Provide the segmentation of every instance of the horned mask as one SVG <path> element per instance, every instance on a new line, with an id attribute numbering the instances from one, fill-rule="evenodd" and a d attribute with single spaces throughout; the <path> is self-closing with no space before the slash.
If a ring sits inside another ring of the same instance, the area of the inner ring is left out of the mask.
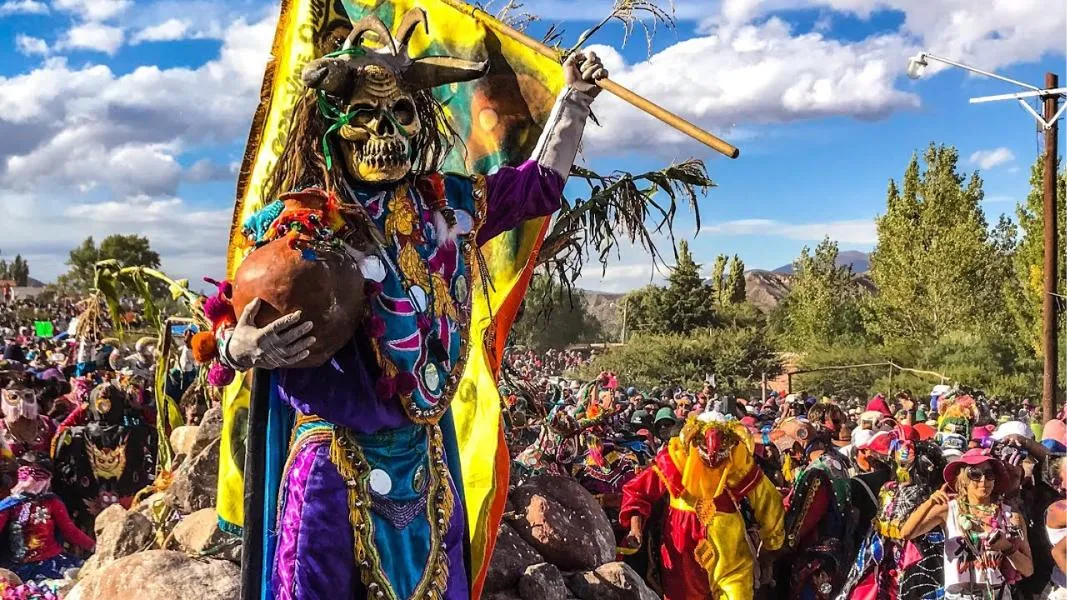
<path id="1" fill-rule="evenodd" d="M 336 132 L 346 171 L 357 181 L 379 184 L 399 181 L 411 171 L 416 155 L 420 150 L 414 142 L 425 128 L 436 127 L 436 123 L 425 123 L 419 114 L 426 114 L 417 104 L 417 93 L 439 86 L 478 79 L 487 72 L 488 62 L 474 62 L 452 57 L 437 56 L 412 59 L 409 54 L 409 42 L 420 26 L 428 33 L 426 13 L 418 7 L 408 12 L 401 21 L 395 38 L 378 17 L 369 15 L 356 22 L 340 50 L 308 63 L 301 74 L 304 85 L 319 92 L 320 112 L 334 122 L 329 131 Z M 378 48 L 365 47 L 363 40 L 369 32 L 375 35 Z"/>

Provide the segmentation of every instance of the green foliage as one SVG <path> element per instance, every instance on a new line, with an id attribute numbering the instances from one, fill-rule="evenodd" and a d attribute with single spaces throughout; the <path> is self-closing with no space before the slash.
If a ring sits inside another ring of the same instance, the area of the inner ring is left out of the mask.
<path id="1" fill-rule="evenodd" d="M 1016 214 L 1020 238 L 1012 256 L 1011 265 L 1012 277 L 1007 278 L 1004 291 L 1006 304 L 1012 319 L 1013 329 L 1023 345 L 1039 358 L 1043 356 L 1042 339 L 1042 302 L 1044 291 L 1044 215 L 1043 211 L 1044 187 L 1044 157 L 1040 155 L 1031 169 L 1030 181 L 1031 189 L 1025 200 L 1017 205 Z M 1057 252 L 1061 262 L 1057 287 L 1062 292 L 1066 288 L 1062 261 L 1067 251 L 1067 180 L 1067 174 L 1061 172 L 1057 180 L 1058 214 L 1059 235 Z"/>
<path id="2" fill-rule="evenodd" d="M 513 342 L 539 350 L 562 348 L 574 343 L 599 341 L 602 334 L 600 324 L 588 313 L 585 296 L 579 291 L 570 292 L 547 275 L 538 273 L 533 279 L 524 301 L 521 315 L 512 328 L 511 334 Z"/>
<path id="3" fill-rule="evenodd" d="M 687 242 L 683 240 L 678 244 L 678 262 L 672 269 L 665 287 L 650 285 L 629 294 L 621 303 L 627 312 L 628 330 L 656 334 L 685 334 L 698 330 L 713 327 L 716 322 L 713 287 L 701 277 L 701 266 L 694 261 Z"/>
<path id="4" fill-rule="evenodd" d="M 677 384 L 698 389 L 708 374 L 715 374 L 720 388 L 727 392 L 746 394 L 753 392 L 759 385 L 763 373 L 772 378 L 782 371 L 776 352 L 764 334 L 755 328 L 727 328 L 708 333 L 696 333 L 688 336 L 644 334 L 637 336 L 624 345 L 611 348 L 583 369 L 580 375 L 591 378 L 604 370 L 613 370 L 626 384 L 647 388 L 667 384 Z"/>
<path id="5" fill-rule="evenodd" d="M 862 292 L 854 281 L 850 266 L 837 266 L 838 245 L 827 237 L 813 251 L 804 246 L 800 255 L 793 263 L 793 284 L 788 295 L 780 306 L 782 334 L 792 349 L 800 351 L 827 347 L 844 339 L 853 339 L 863 334 L 860 306 Z"/>
<path id="6" fill-rule="evenodd" d="M 14 280 L 16 287 L 24 287 L 28 285 L 29 275 L 30 274 L 28 262 L 19 255 L 18 253 L 10 264 L 5 259 L 0 259 L 0 280 Z"/>
<path id="7" fill-rule="evenodd" d="M 712 268 L 711 285 L 712 292 L 716 303 L 720 305 L 724 304 L 723 299 L 725 287 L 725 275 L 728 259 L 725 254 L 719 254 L 716 258 Z"/>
<path id="8" fill-rule="evenodd" d="M 1007 272 L 1008 257 L 988 230 L 981 204 L 983 198 L 982 181 L 976 173 L 967 178 L 958 171 L 958 151 L 953 147 L 931 145 L 923 155 L 923 169 L 914 155 L 906 170 L 901 189 L 891 179 L 887 196 L 887 212 L 877 219 L 878 244 L 871 261 L 871 275 L 878 289 L 871 305 L 874 328 L 887 340 L 939 340 L 949 332 L 996 326 L 1004 322 L 1002 285 Z"/>
<path id="9" fill-rule="evenodd" d="M 95 287 L 96 279 L 95 265 L 99 262 L 107 260 L 115 260 L 119 267 L 141 267 L 158 268 L 160 264 L 159 254 L 151 250 L 149 239 L 136 235 L 110 235 L 97 247 L 92 237 L 87 238 L 82 244 L 70 251 L 67 263 L 69 271 L 60 277 L 57 283 L 63 289 L 70 292 L 83 293 Z M 126 289 L 123 293 L 137 291 Z"/>
<path id="10" fill-rule="evenodd" d="M 745 302 L 746 296 L 745 265 L 738 255 L 734 255 L 730 265 L 729 275 L 725 284 L 725 303 L 728 305 L 737 305 Z"/>

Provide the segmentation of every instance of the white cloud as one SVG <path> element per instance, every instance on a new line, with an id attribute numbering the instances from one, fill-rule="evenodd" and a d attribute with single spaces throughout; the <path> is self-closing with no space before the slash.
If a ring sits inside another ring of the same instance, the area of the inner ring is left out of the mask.
<path id="1" fill-rule="evenodd" d="M 76 14 L 88 21 L 104 21 L 115 17 L 123 13 L 133 4 L 132 0 L 53 0 L 52 4 L 55 9 Z"/>
<path id="2" fill-rule="evenodd" d="M 190 31 L 190 26 L 189 22 L 181 19 L 172 18 L 159 24 L 142 29 L 136 33 L 131 38 L 131 43 L 135 45 L 144 42 L 152 42 L 171 41 L 184 39 Z"/>
<path id="3" fill-rule="evenodd" d="M 825 237 L 829 236 L 831 240 L 846 244 L 874 245 L 877 241 L 876 227 L 873 220 L 844 220 L 819 223 L 788 223 L 767 219 L 744 219 L 703 226 L 700 232 L 713 235 L 740 236 L 767 236 L 802 241 L 820 241 Z"/>
<path id="4" fill-rule="evenodd" d="M 1013 161 L 1015 157 L 1012 151 L 1005 147 L 999 147 L 994 149 L 975 151 L 969 158 L 970 163 L 979 166 L 979 168 L 987 170 Z"/>
<path id="5" fill-rule="evenodd" d="M 1046 52 L 1062 53 L 1067 14 L 1060 3 L 1056 9 L 1046 0 L 992 0 L 981 2 L 970 0 L 723 0 L 720 13 L 706 25 L 722 24 L 732 26 L 750 22 L 778 10 L 824 8 L 865 18 L 880 10 L 898 11 L 904 14 L 904 21 L 898 33 L 919 41 L 924 50 L 989 69 L 1040 59 Z M 905 57 L 899 60 L 898 71 L 904 67 Z M 931 71 L 944 68 L 931 63 Z"/>
<path id="6" fill-rule="evenodd" d="M 28 56 L 38 55 L 45 56 L 49 54 L 50 50 L 49 46 L 45 40 L 19 33 L 16 36 L 15 42 L 17 51 L 22 54 Z"/>
<path id="7" fill-rule="evenodd" d="M 95 22 L 88 22 L 73 26 L 66 33 L 60 44 L 61 49 L 77 49 L 97 51 L 112 55 L 121 47 L 125 36 L 122 28 L 102 24 Z"/>
<path id="8" fill-rule="evenodd" d="M 235 179 L 240 166 L 239 161 L 224 165 L 218 163 L 206 158 L 197 161 L 186 170 L 183 176 L 185 180 L 193 182 L 222 181 Z"/>
<path id="9" fill-rule="evenodd" d="M 218 276 L 223 274 L 225 266 L 225 250 L 232 210 L 198 210 L 180 199 L 171 197 L 153 198 L 138 196 L 98 203 L 78 201 L 72 204 L 66 195 L 33 193 L 11 193 L 0 190 L 0 213 L 5 214 L 5 247 L 15 248 L 29 259 L 33 276 L 49 282 L 66 269 L 63 263 L 70 249 L 90 235 L 98 242 L 110 234 L 135 234 L 148 237 L 152 246 L 163 258 L 163 268 L 168 274 L 197 281 L 203 276 Z"/>
<path id="10" fill-rule="evenodd" d="M 48 14 L 48 8 L 45 3 L 35 0 L 8 0 L 0 4 L 0 16 L 5 16 L 19 14 Z"/>
<path id="11" fill-rule="evenodd" d="M 863 119 L 879 119 L 897 110 L 918 107 L 918 96 L 893 88 L 900 71 L 895 61 L 909 53 L 908 44 L 896 35 L 883 35 L 852 43 L 829 39 L 818 33 L 794 35 L 786 23 L 773 17 L 763 23 L 733 28 L 721 28 L 706 36 L 682 41 L 640 63 L 628 65 L 614 49 L 602 46 L 590 48 L 602 56 L 613 80 L 709 130 L 730 138 L 730 132 L 741 125 L 777 123 L 839 115 Z M 690 143 L 688 139 L 610 95 L 602 93 L 595 110 L 604 128 L 590 127 L 587 145 L 592 151 L 647 149 L 652 139 L 667 155 L 677 155 L 676 145 Z"/>

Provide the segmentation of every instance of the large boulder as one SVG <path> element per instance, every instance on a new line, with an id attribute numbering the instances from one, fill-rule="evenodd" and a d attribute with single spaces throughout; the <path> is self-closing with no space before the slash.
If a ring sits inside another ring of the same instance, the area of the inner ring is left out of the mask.
<path id="1" fill-rule="evenodd" d="M 187 456 L 193 453 L 193 448 L 198 436 L 200 427 L 195 425 L 187 425 L 175 428 L 171 433 L 170 438 L 170 444 L 172 451 L 174 457 L 183 455 Z"/>
<path id="2" fill-rule="evenodd" d="M 112 510 L 109 521 L 99 534 L 95 551 L 82 567 L 78 577 L 85 577 L 119 559 L 149 549 L 154 545 L 155 535 L 153 524 L 147 517 L 140 513 L 123 511 L 121 512 Z M 105 515 L 106 511 L 100 514 Z"/>
<path id="3" fill-rule="evenodd" d="M 98 539 L 103 532 L 112 524 L 123 520 L 127 512 L 125 508 L 120 504 L 112 504 L 99 513 L 96 517 L 94 524 L 94 534 Z"/>
<path id="4" fill-rule="evenodd" d="M 215 508 L 207 508 L 198 511 L 184 518 L 174 527 L 168 548 L 182 551 L 197 556 L 208 554 L 214 555 L 226 549 L 239 539 L 225 533 L 218 526 L 218 516 Z"/>
<path id="5" fill-rule="evenodd" d="M 540 476 L 513 490 L 511 497 L 515 510 L 515 517 L 511 524 L 519 535 L 548 562 L 566 571 L 587 571 L 614 560 L 616 548 L 614 533 L 603 510 L 592 495 L 573 479 L 554 476 Z"/>
<path id="6" fill-rule="evenodd" d="M 527 568 L 519 583 L 519 594 L 522 600 L 566 600 L 569 593 L 562 575 L 556 566 L 544 562 Z"/>
<path id="7" fill-rule="evenodd" d="M 621 562 L 612 562 L 601 566 L 591 571 L 571 575 L 567 580 L 568 587 L 580 600 L 659 600 L 659 596 L 651 590 L 639 575 L 629 566 Z"/>
<path id="8" fill-rule="evenodd" d="M 487 572 L 485 583 L 485 592 L 496 592 L 514 588 L 528 567 L 545 561 L 510 525 L 505 522 L 500 523 L 497 539 Z"/>
<path id="9" fill-rule="evenodd" d="M 188 456 L 197 456 L 213 442 L 221 439 L 223 427 L 223 418 L 221 406 L 217 406 L 211 408 L 206 411 L 197 430 L 193 444 L 188 452 Z"/>
<path id="10" fill-rule="evenodd" d="M 81 580 L 66 596 L 66 600 L 116 600 L 125 599 L 150 600 L 172 600 L 176 599 L 199 600 L 238 600 L 240 596 L 240 567 L 228 561 L 195 559 L 179 552 L 164 550 L 152 550 L 125 557 L 113 562 Z"/>
<path id="11" fill-rule="evenodd" d="M 184 514 L 191 514 L 197 511 L 214 506 L 216 502 L 219 458 L 221 441 L 217 439 L 212 442 L 191 460 L 184 462 L 177 472 L 166 494 L 167 504 Z"/>

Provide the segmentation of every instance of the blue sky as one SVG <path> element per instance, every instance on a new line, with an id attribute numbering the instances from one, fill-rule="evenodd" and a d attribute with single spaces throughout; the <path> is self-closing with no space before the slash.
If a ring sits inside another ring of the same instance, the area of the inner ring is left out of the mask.
<path id="1" fill-rule="evenodd" d="M 967 0 L 677 0 L 678 29 L 658 31 L 650 55 L 639 29 L 624 47 L 621 25 L 612 24 L 593 40 L 616 80 L 738 145 L 743 155 L 733 162 L 678 137 L 664 126 L 603 93 L 594 108 L 605 127 L 589 127 L 583 159 L 599 170 L 646 170 L 691 157 L 704 159 L 717 186 L 700 202 L 704 228 L 695 238 L 693 221 L 685 216 L 675 230 L 690 238 L 699 260 L 709 264 L 716 253 L 739 254 L 750 268 L 774 268 L 791 261 L 801 249 L 830 234 L 845 249 L 870 250 L 874 242 L 873 218 L 883 210 L 888 178 L 899 178 L 910 155 L 934 141 L 958 146 L 965 170 L 980 169 L 985 182 L 987 218 L 993 222 L 1027 194 L 1028 169 L 1040 149 L 1034 120 L 1014 102 L 968 105 L 969 97 L 1016 91 L 1011 85 L 935 67 L 919 82 L 904 77 L 907 58 L 921 48 L 1040 86 L 1047 70 L 1064 74 L 1067 16 L 1046 0 L 981 1 Z M 6 221 L 0 251 L 28 255 L 34 276 L 48 281 L 64 270 L 65 252 L 86 236 L 117 232 L 147 234 L 163 256 L 165 270 L 193 278 L 221 272 L 235 178 L 273 30 L 274 4 L 260 1 L 0 0 L 0 140 L 0 211 Z M 549 22 L 561 22 L 569 43 L 607 11 L 610 1 L 527 0 L 525 8 L 545 18 L 530 28 L 538 36 Z M 601 280 L 599 265 L 589 265 L 584 287 L 624 291 L 658 277 L 646 256 L 627 247 Z"/>

